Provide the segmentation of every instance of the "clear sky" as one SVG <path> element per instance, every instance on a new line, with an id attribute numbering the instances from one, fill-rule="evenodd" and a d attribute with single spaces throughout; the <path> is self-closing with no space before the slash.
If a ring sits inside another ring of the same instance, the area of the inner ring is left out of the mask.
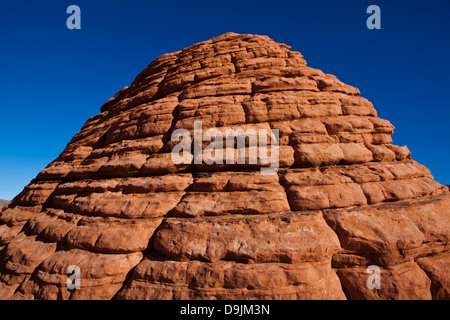
<path id="1" fill-rule="evenodd" d="M 437 181 L 450 185 L 450 137 L 449 133 L 450 99 L 450 0 L 404 1 L 353 0 L 339 1 L 292 1 L 238 0 L 216 1 L 72 0 L 42 0 L 36 1 L 0 0 L 0 198 L 10 200 L 63 150 L 73 135 L 77 133 L 88 118 L 98 113 L 102 104 L 124 86 L 129 85 L 140 71 L 159 55 L 179 50 L 193 44 L 227 32 L 247 33 L 267 35 L 276 41 L 285 43 L 303 54 L 309 65 L 335 75 L 342 81 L 359 88 L 362 95 L 372 101 L 380 117 L 391 121 L 395 125 L 394 144 L 408 146 L 415 160 L 427 166 Z M 381 30 L 370 30 L 366 27 L 367 7 L 376 3 L 381 9 Z M 73 3 L 81 8 L 81 30 L 68 30 L 66 8 Z"/>

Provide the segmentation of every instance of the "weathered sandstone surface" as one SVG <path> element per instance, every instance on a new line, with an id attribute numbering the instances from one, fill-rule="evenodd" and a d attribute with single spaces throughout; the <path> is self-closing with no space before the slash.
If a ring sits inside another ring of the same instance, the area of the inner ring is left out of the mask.
<path id="1" fill-rule="evenodd" d="M 373 105 L 361 96 L 358 89 L 343 83 L 333 76 L 307 66 L 301 54 L 264 36 L 228 33 L 177 52 L 161 56 L 144 69 L 129 87 L 125 87 L 101 107 L 101 113 L 89 119 L 60 155 L 51 163 L 8 205 L 0 210 L 0 299 L 450 299 L 450 193 L 448 187 L 435 182 L 428 169 L 413 160 L 407 147 L 392 145 L 393 124 L 378 117 Z M 278 129 L 280 133 L 280 169 L 276 175 L 261 175 L 259 163 L 248 167 L 237 164 L 209 165 L 193 163 L 174 164 L 169 156 L 174 144 L 170 137 L 175 129 L 193 130 L 195 121 L 202 121 L 203 128 L 255 128 Z M 73 264 L 81 270 L 81 290 L 67 290 L 67 270 Z M 367 267 L 373 265 L 380 267 L 381 289 L 369 289 Z"/>

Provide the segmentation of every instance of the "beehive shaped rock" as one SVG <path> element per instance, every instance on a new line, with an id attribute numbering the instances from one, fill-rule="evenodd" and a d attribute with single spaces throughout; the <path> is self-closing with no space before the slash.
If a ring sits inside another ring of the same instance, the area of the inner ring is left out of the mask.
<path id="1" fill-rule="evenodd" d="M 5 206 L 9 203 L 9 201 L 0 199 L 0 209 Z"/>
<path id="2" fill-rule="evenodd" d="M 0 299 L 347 299 L 450 299 L 449 211 L 450 197 L 448 188 L 436 182 L 425 167 L 412 160 L 407 148 L 392 144 L 393 127 L 390 122 L 378 118 L 373 105 L 361 96 L 358 89 L 340 82 L 336 77 L 307 66 L 301 54 L 264 36 L 228 33 L 177 52 L 160 56 L 141 72 L 130 86 L 121 90 L 101 108 L 101 113 L 89 119 L 57 159 L 39 174 L 0 214 Z M 175 129 L 193 130 L 195 121 L 201 121 L 204 129 L 251 128 L 279 130 L 279 169 L 277 174 L 263 175 L 260 168 L 263 164 L 244 165 L 236 164 L 174 163 L 170 155 L 174 144 L 170 136 Z M 68 290 L 68 266 L 79 266 L 82 288 Z M 380 288 L 371 279 L 371 265 L 380 270 Z"/>

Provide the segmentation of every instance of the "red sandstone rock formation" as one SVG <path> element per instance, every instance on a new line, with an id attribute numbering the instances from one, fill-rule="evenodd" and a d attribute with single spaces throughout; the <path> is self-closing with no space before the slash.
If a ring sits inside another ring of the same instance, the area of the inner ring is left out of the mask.
<path id="1" fill-rule="evenodd" d="M 4 207 L 5 206 L 9 203 L 9 201 L 0 199 L 0 208 Z"/>
<path id="2" fill-rule="evenodd" d="M 121 90 L 101 108 L 101 113 L 89 119 L 57 159 L 39 174 L 0 214 L 0 299 L 385 299 L 450 299 L 449 211 L 450 195 L 448 188 L 435 182 L 427 169 L 413 160 L 407 148 L 390 144 L 394 127 L 388 121 L 380 119 L 371 103 L 360 96 L 359 89 L 340 82 L 336 77 L 306 66 L 301 54 L 264 36 L 228 33 L 177 52 L 161 56 L 144 69 L 130 86 Z M 277 175 L 261 175 L 258 166 L 186 164 L 176 165 L 171 160 L 171 133 L 178 128 L 192 129 L 195 120 L 202 120 L 203 128 L 259 127 L 280 130 L 280 169 Z M 66 268 L 76 264 L 81 270 L 82 288 L 68 291 Z M 378 265 L 381 271 L 381 289 L 368 289 L 368 265 Z"/>

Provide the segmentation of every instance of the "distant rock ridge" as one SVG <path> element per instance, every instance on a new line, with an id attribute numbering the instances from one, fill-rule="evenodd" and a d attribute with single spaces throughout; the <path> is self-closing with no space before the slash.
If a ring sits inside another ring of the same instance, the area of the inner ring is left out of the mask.
<path id="1" fill-rule="evenodd" d="M 1 199 L 0 200 L 0 208 L 4 207 L 5 206 L 9 203 L 9 201 Z"/>
<path id="2" fill-rule="evenodd" d="M 0 299 L 450 299 L 449 247 L 450 229 L 450 193 L 448 188 L 436 182 L 427 168 L 413 160 L 407 147 L 392 144 L 393 124 L 379 118 L 372 104 L 361 96 L 357 88 L 343 83 L 333 76 L 307 66 L 301 54 L 264 36 L 228 33 L 156 59 L 139 74 L 130 86 L 123 89 L 101 107 L 101 113 L 89 119 L 60 155 L 42 171 L 0 214 Z M 280 134 L 280 169 L 276 175 L 260 175 L 261 163 L 243 167 L 235 163 L 219 165 L 173 163 L 171 134 L 177 129 L 193 130 L 195 121 L 201 121 L 204 128 L 238 128 L 278 129 Z M 72 265 L 80 267 L 82 289 L 67 290 L 67 268 Z M 380 286 L 377 290 L 377 277 L 370 270 L 380 270 Z"/>

